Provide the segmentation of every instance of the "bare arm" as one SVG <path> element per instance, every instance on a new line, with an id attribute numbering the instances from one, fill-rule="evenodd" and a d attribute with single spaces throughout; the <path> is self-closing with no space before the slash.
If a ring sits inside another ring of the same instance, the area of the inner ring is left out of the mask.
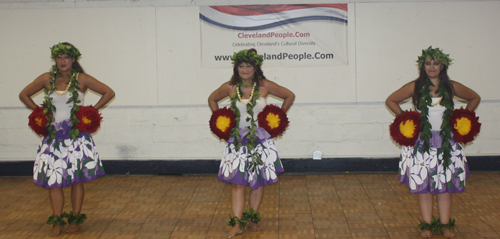
<path id="1" fill-rule="evenodd" d="M 48 87 L 50 77 L 48 73 L 44 73 L 38 77 L 31 83 L 28 85 L 20 92 L 19 97 L 22 102 L 29 108 L 34 110 L 37 106 L 33 100 L 32 100 L 31 96 L 35 94 L 41 90 Z"/>
<path id="2" fill-rule="evenodd" d="M 98 110 L 107 104 L 110 100 L 114 98 L 115 94 L 115 93 L 110 87 L 103 83 L 99 81 L 93 77 L 89 75 L 84 73 L 80 73 L 78 79 L 80 83 L 80 90 L 85 93 L 87 89 L 90 89 L 102 95 L 100 99 L 93 107 Z"/>
<path id="3" fill-rule="evenodd" d="M 476 109 L 480 102 L 481 98 L 476 92 L 469 88 L 457 82 L 453 81 L 452 80 L 453 87 L 454 85 L 455 95 L 458 97 L 464 99 L 468 101 L 466 108 L 468 110 L 473 111 Z"/>
<path id="4" fill-rule="evenodd" d="M 209 106 L 212 111 L 212 112 L 218 109 L 219 109 L 218 102 L 224 98 L 230 96 L 230 92 L 232 91 L 232 88 L 228 81 L 227 82 L 223 84 L 217 89 L 213 92 L 212 92 L 208 98 L 208 102 Z"/>
<path id="5" fill-rule="evenodd" d="M 292 91 L 273 82 L 268 80 L 263 80 L 264 84 L 262 85 L 268 90 L 269 94 L 271 94 L 280 98 L 284 100 L 281 108 L 286 113 L 293 103 L 295 98 L 295 94 Z"/>
<path id="6" fill-rule="evenodd" d="M 414 91 L 415 87 L 415 82 L 410 82 L 403 86 L 399 89 L 391 94 L 386 100 L 386 104 L 390 110 L 396 114 L 396 116 L 400 114 L 402 110 L 401 109 L 399 105 L 401 102 L 413 96 Z"/>

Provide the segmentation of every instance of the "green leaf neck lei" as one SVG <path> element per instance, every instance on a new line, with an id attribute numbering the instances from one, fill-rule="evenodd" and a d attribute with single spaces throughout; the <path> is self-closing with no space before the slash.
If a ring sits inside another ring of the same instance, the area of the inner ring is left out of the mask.
<path id="1" fill-rule="evenodd" d="M 257 99 L 260 97 L 259 90 L 259 84 L 254 81 L 255 87 L 254 93 L 251 99 L 246 105 L 246 109 L 249 116 L 245 121 L 250 122 L 250 126 L 244 128 L 250 131 L 248 133 L 245 137 L 247 137 L 247 141 L 245 145 L 247 148 L 248 155 L 247 157 L 251 159 L 250 163 L 247 165 L 247 169 L 254 171 L 257 165 L 264 165 L 260 155 L 256 152 L 251 152 L 258 147 L 258 139 L 255 134 L 257 129 L 257 121 L 254 117 L 254 112 L 253 110 L 256 104 Z M 239 129 L 239 125 L 241 114 L 236 104 L 239 99 L 238 95 L 238 91 L 242 93 L 241 86 L 247 86 L 244 82 L 240 81 L 234 88 L 235 93 L 231 99 L 231 103 L 230 106 L 233 111 L 235 115 L 235 121 L 236 125 L 231 131 L 231 137 L 234 137 L 235 150 L 238 151 L 242 146 L 240 134 Z"/>
<path id="2" fill-rule="evenodd" d="M 79 83 L 77 80 L 78 72 L 72 69 L 71 70 L 71 75 L 68 74 L 69 78 L 69 83 L 68 92 L 71 93 L 70 97 L 66 103 L 68 104 L 72 103 L 73 105 L 71 109 L 69 122 L 72 124 L 69 134 L 69 138 L 73 140 L 80 134 L 79 130 L 75 128 L 79 121 L 76 116 L 76 112 L 80 109 L 77 103 L 82 103 L 78 98 Z M 52 103 L 52 99 L 51 95 L 57 91 L 55 87 L 55 81 L 57 76 L 62 76 L 55 66 L 55 70 L 50 73 L 50 78 L 49 80 L 50 84 L 49 89 L 44 89 L 45 96 L 42 105 L 43 106 L 47 107 L 43 113 L 49 112 L 50 117 L 46 126 L 48 127 L 48 142 L 52 141 L 55 137 L 56 130 L 54 125 L 52 124 L 55 120 L 54 113 L 56 111 L 56 107 Z"/>
<path id="3" fill-rule="evenodd" d="M 442 97 L 440 104 L 445 107 L 445 111 L 443 113 L 442 122 L 440 130 L 440 135 L 442 138 L 442 143 L 441 148 L 443 155 L 443 165 L 445 169 L 451 164 L 451 149 L 450 140 L 452 139 L 451 134 L 450 118 L 452 114 L 453 110 L 452 105 L 450 101 L 449 93 L 446 89 L 442 80 L 441 80 L 435 93 Z M 429 108 L 432 104 L 432 96 L 431 92 L 430 87 L 435 85 L 431 81 L 428 77 L 420 90 L 421 96 L 418 103 L 418 108 L 421 112 L 421 124 L 420 129 L 421 131 L 420 138 L 424 143 L 423 148 L 423 152 L 429 153 L 430 147 L 429 141 L 432 137 L 431 128 L 432 128 L 428 118 Z M 438 155 L 441 152 L 437 151 Z"/>

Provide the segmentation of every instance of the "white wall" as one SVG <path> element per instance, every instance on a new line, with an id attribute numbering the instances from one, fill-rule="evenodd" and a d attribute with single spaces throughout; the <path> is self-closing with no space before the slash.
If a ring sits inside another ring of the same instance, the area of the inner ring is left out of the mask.
<path id="1" fill-rule="evenodd" d="M 40 139 L 27 127 L 29 112 L 17 98 L 21 89 L 51 66 L 49 47 L 58 42 L 68 41 L 78 47 L 84 56 L 80 62 L 87 72 L 112 87 L 118 95 L 102 113 L 105 119 L 100 130 L 94 137 L 102 158 L 143 160 L 152 159 L 219 159 L 225 145 L 209 132 L 208 121 L 211 113 L 207 105 L 207 96 L 231 76 L 231 65 L 225 70 L 200 68 L 200 34 L 199 5 L 241 4 L 254 3 L 247 1 L 205 1 L 201 3 L 185 0 L 165 2 L 161 1 L 47 1 L 28 2 L 0 0 L 0 131 L 0 161 L 14 161 L 33 160 Z M 270 79 L 294 91 L 297 97 L 294 105 L 289 112 L 291 123 L 287 133 L 277 143 L 281 158 L 311 158 L 313 150 L 322 150 L 324 157 L 398 157 L 399 149 L 389 138 L 388 126 L 394 118 L 383 103 L 388 95 L 401 86 L 417 77 L 416 60 L 422 49 L 430 45 L 441 48 L 455 60 L 449 71 L 450 77 L 477 91 L 483 99 L 477 111 L 483 124 L 482 131 L 476 141 L 465 149 L 468 155 L 500 155 L 499 142 L 500 98 L 497 93 L 500 85 L 496 79 L 500 74 L 500 69 L 496 64 L 500 52 L 499 1 L 419 2 L 389 1 L 349 1 L 348 48 L 349 66 L 298 68 L 263 68 L 265 75 Z M 99 97 L 89 91 L 85 104 L 94 104 Z M 40 93 L 34 100 L 41 104 L 43 97 Z M 277 0 L 268 4 L 283 4 Z"/>

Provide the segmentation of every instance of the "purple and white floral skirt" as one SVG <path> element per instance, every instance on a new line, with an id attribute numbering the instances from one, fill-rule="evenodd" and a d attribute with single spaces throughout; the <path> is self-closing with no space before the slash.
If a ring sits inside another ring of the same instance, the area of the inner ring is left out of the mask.
<path id="1" fill-rule="evenodd" d="M 451 163 L 446 170 L 443 166 L 443 155 L 441 147 L 442 139 L 438 131 L 432 131 L 432 137 L 429 142 L 430 146 L 429 152 L 423 152 L 423 141 L 417 140 L 415 146 L 403 146 L 399 163 L 399 181 L 409 186 L 411 193 L 425 193 L 430 192 L 431 194 L 450 193 L 457 193 L 465 191 L 465 179 L 470 176 L 466 158 L 462 150 L 462 146 L 453 140 L 450 140 L 451 148 Z"/>
<path id="2" fill-rule="evenodd" d="M 53 188 L 66 187 L 81 182 L 90 182 L 105 174 L 103 166 L 96 149 L 92 136 L 88 133 L 83 132 L 73 140 L 69 139 L 69 134 L 70 126 L 66 120 L 60 123 L 54 123 L 56 130 L 56 137 L 50 143 L 47 136 L 43 138 L 36 155 L 33 171 L 33 179 L 34 184 L 46 188 Z"/>
<path id="3" fill-rule="evenodd" d="M 278 181 L 277 175 L 284 171 L 283 167 L 273 140 L 267 131 L 259 127 L 256 133 L 259 145 L 251 151 L 260 155 L 263 165 L 258 165 L 253 169 L 250 168 L 250 164 L 252 160 L 249 156 L 250 152 L 245 145 L 246 141 L 246 134 L 248 134 L 248 130 L 240 128 L 240 134 L 242 138 L 242 146 L 237 152 L 235 148 L 234 138 L 229 139 L 227 146 L 223 154 L 218 175 L 218 180 L 230 184 L 234 184 L 250 186 L 252 191 L 260 187 L 275 183 Z"/>

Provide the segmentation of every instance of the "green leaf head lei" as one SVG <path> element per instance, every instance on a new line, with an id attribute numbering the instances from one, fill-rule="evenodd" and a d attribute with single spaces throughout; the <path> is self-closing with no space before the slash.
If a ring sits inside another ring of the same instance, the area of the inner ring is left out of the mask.
<path id="1" fill-rule="evenodd" d="M 255 52 L 249 51 L 245 49 L 239 52 L 236 52 L 234 53 L 232 58 L 233 60 L 232 64 L 235 65 L 238 63 L 243 62 L 251 62 L 255 65 L 260 67 L 263 63 L 263 58 L 260 56 Z"/>
<path id="2" fill-rule="evenodd" d="M 75 59 L 76 61 L 79 60 L 79 59 L 81 55 L 80 51 L 75 47 L 70 44 L 66 43 L 58 43 L 51 47 L 51 59 L 55 60 L 56 57 L 61 54 L 65 54 Z"/>
<path id="3" fill-rule="evenodd" d="M 445 84 L 443 79 L 440 79 L 438 89 L 434 92 L 442 98 L 439 104 L 446 108 L 443 113 L 442 122 L 440 129 L 440 135 L 442 138 L 442 143 L 441 148 L 443 155 L 443 166 L 445 170 L 451 163 L 451 149 L 450 140 L 452 139 L 450 122 L 453 109 L 453 103 L 450 96 L 450 92 L 446 89 Z M 422 150 L 425 152 L 429 153 L 430 148 L 430 144 L 429 142 L 432 136 L 431 128 L 432 127 L 428 119 L 429 109 L 432 105 L 432 95 L 430 87 L 434 85 L 427 75 L 420 89 L 416 89 L 420 92 L 420 97 L 418 101 L 418 108 L 420 111 L 421 116 L 420 135 L 420 139 L 424 142 Z M 448 67 L 453 60 L 449 58 L 449 54 L 445 54 L 438 48 L 432 48 L 431 46 L 425 50 L 422 50 L 422 55 L 418 57 L 418 61 L 419 70 L 422 71 L 422 68 L 425 63 L 426 58 L 439 60 L 444 67 Z"/>
<path id="4" fill-rule="evenodd" d="M 76 113 L 79 109 L 78 103 L 82 103 L 78 98 L 79 83 L 77 80 L 78 73 L 83 71 L 80 69 L 73 69 L 73 67 L 67 75 L 69 78 L 67 91 L 72 94 L 66 104 L 72 103 L 71 115 L 69 121 L 72 125 L 70 131 L 69 138 L 74 139 L 80 135 L 80 131 L 74 127 L 80 122 L 76 116 Z M 50 117 L 46 127 L 48 127 L 48 140 L 49 142 L 56 137 L 55 136 L 56 131 L 53 123 L 55 119 L 53 115 L 57 108 L 52 103 L 52 99 L 51 95 L 56 92 L 55 83 L 57 77 L 62 75 L 59 71 L 56 63 L 52 67 L 49 80 L 50 84 L 49 89 L 44 89 L 45 96 L 42 105 L 48 108 L 43 111 L 43 113 L 49 112 Z M 51 50 L 51 57 L 54 61 L 59 54 L 65 54 L 75 59 L 76 62 L 80 58 L 81 54 L 77 48 L 68 43 L 59 43 L 50 48 Z"/>
<path id="5" fill-rule="evenodd" d="M 453 60 L 454 59 L 449 58 L 449 54 L 445 54 L 438 48 L 432 48 L 432 46 L 430 46 L 426 49 L 422 49 L 422 55 L 418 57 L 417 64 L 418 62 L 418 69 L 421 70 L 423 65 L 425 64 L 426 57 L 432 60 L 436 59 L 440 61 L 441 64 L 447 67 L 449 67 L 449 66 Z"/>

